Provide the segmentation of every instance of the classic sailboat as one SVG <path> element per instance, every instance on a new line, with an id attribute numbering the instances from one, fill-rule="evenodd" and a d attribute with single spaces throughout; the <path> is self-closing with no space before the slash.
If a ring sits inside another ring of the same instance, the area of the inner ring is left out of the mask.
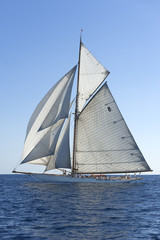
<path id="1" fill-rule="evenodd" d="M 77 89 L 74 117 L 74 129 L 73 140 L 70 142 L 70 124 L 72 113 L 70 115 L 70 101 L 73 82 L 76 70 L 76 66 L 74 67 L 51 88 L 38 105 L 32 115 L 28 124 L 24 146 L 21 164 L 36 164 L 45 166 L 44 172 L 40 173 L 30 172 L 21 172 L 14 169 L 13 173 L 23 173 L 30 174 L 43 181 L 58 182 L 99 182 L 122 181 L 129 181 L 139 179 L 135 176 L 131 178 L 129 175 L 121 176 L 112 176 L 113 174 L 128 173 L 146 172 L 151 170 L 136 143 L 113 97 L 105 80 L 110 72 L 102 65 L 96 59 L 80 40 L 78 68 Z M 54 173 L 53 169 L 58 169 L 59 172 Z"/>

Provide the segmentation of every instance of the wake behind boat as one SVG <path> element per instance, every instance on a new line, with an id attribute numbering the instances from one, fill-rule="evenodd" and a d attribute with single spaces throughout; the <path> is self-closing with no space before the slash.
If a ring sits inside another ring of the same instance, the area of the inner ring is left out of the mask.
<path id="1" fill-rule="evenodd" d="M 129 181 L 140 179 L 136 177 L 124 176 L 112 177 L 108 174 L 132 173 L 152 171 L 148 165 L 134 139 L 115 101 L 105 80 L 109 74 L 108 70 L 104 68 L 84 45 L 80 39 L 78 70 L 77 89 L 74 117 L 74 126 L 73 141 L 70 142 L 70 123 L 72 114 L 70 110 L 71 103 L 70 102 L 73 82 L 76 70 L 76 66 L 74 67 L 51 88 L 38 105 L 32 115 L 28 124 L 21 164 L 31 164 L 44 165 L 45 169 L 43 173 L 38 173 L 22 172 L 14 169 L 12 173 L 23 173 L 30 174 L 43 181 L 56 182 L 98 182 Z M 49 172 L 55 169 L 61 169 L 63 174 L 52 174 Z M 73 142 L 73 146 L 69 143 Z"/>

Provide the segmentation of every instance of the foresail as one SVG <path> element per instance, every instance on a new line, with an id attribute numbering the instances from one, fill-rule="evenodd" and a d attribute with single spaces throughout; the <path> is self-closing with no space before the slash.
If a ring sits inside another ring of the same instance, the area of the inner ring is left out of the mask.
<path id="1" fill-rule="evenodd" d="M 76 69 L 76 65 L 74 68 L 70 70 L 67 74 L 56 83 L 43 98 L 38 105 L 32 115 L 27 126 L 26 139 L 28 135 L 36 120 L 42 118 L 40 123 L 39 124 L 39 128 L 44 128 L 55 123 L 59 119 L 68 117 L 68 113 L 70 102 L 70 98 L 72 87 L 74 77 Z"/>
<path id="2" fill-rule="evenodd" d="M 54 154 L 55 149 L 58 139 L 58 138 L 64 122 L 65 120 L 66 119 L 62 119 L 52 126 L 38 132 L 34 136 L 27 148 L 27 149 L 24 148 L 24 150 L 27 150 L 24 154 L 27 152 L 28 153 L 27 155 L 22 162 L 23 163 L 29 162 L 34 160 L 39 159 L 39 164 L 41 164 L 44 162 L 43 158 L 47 156 L 50 156 Z M 38 160 L 37 163 L 38 165 Z"/>
<path id="3" fill-rule="evenodd" d="M 106 68 L 105 69 L 81 42 L 80 60 L 79 69 L 79 80 L 78 99 L 78 111 L 81 112 L 86 102 L 89 98 L 96 90 L 105 79 L 108 76 L 109 72 Z"/>
<path id="4" fill-rule="evenodd" d="M 109 173 L 132 172 L 136 172 L 151 171 L 138 147 L 129 130 L 118 108 L 116 103 L 111 94 L 107 84 L 104 84 L 103 86 L 96 94 L 86 106 L 79 116 L 77 123 L 77 134 L 75 152 L 75 167 L 77 173 Z"/>
<path id="5" fill-rule="evenodd" d="M 76 69 L 75 67 L 65 75 L 46 95 L 41 101 L 33 113 L 28 125 L 26 137 L 24 146 L 23 150 L 22 163 L 31 162 L 31 163 L 42 164 L 47 165 L 46 161 L 49 161 L 49 156 L 54 155 L 54 152 L 58 138 L 64 122 L 68 115 L 70 104 L 70 99 L 73 81 Z"/>
<path id="6" fill-rule="evenodd" d="M 71 115 L 70 115 L 65 125 L 62 133 L 57 144 L 56 150 L 55 153 L 55 159 L 56 159 L 55 163 L 55 167 L 58 168 L 71 168 L 70 153 L 70 137 L 69 139 L 70 131 L 70 121 Z"/>
<path id="7" fill-rule="evenodd" d="M 50 160 L 48 163 L 47 167 L 46 167 L 45 171 L 51 170 L 55 168 L 71 168 L 70 155 L 70 147 L 69 140 L 70 122 L 70 115 L 69 118 L 67 120 L 66 124 L 65 124 L 60 136 L 57 143 L 54 155 Z"/>
<path id="8" fill-rule="evenodd" d="M 54 158 L 54 155 L 49 155 L 51 156 L 42 157 L 35 160 L 28 162 L 31 164 L 39 165 L 43 165 L 47 166 L 51 159 Z"/>

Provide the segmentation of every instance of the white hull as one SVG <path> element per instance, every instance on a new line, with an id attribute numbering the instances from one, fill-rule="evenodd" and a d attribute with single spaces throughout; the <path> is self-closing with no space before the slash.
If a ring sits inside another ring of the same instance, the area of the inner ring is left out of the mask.
<path id="1" fill-rule="evenodd" d="M 60 183 L 104 183 L 123 182 L 129 182 L 134 181 L 139 179 L 141 178 L 128 178 L 130 179 L 124 178 L 124 177 L 120 179 L 121 178 L 115 178 L 103 179 L 99 179 L 88 177 L 75 177 L 64 175 L 45 174 L 34 173 L 30 174 L 37 179 L 43 182 Z"/>

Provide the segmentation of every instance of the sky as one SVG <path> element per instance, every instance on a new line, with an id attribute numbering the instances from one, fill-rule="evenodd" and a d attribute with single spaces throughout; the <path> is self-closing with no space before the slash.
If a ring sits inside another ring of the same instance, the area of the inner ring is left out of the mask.
<path id="1" fill-rule="evenodd" d="M 110 74 L 107 79 L 108 84 L 125 120 L 151 169 L 153 170 L 153 174 L 160 174 L 160 55 L 160 0 L 77 0 L 0 0 L 0 101 L 1 105 L 0 130 L 1 134 L 0 141 L 0 174 L 6 174 L 10 173 L 20 160 L 28 122 L 32 113 L 39 102 L 51 87 L 68 71 L 78 62 L 78 57 L 80 34 L 80 30 L 83 29 L 82 40 L 85 45 L 91 52 L 110 72 Z"/>

